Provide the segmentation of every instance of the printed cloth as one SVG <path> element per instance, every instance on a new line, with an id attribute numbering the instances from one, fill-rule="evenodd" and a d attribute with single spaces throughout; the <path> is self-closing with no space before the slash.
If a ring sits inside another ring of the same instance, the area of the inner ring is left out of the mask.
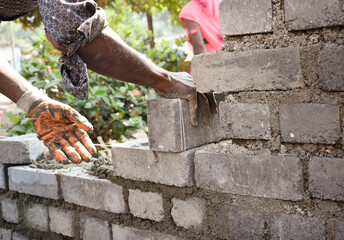
<path id="1" fill-rule="evenodd" d="M 206 46 L 206 51 L 209 52 L 220 50 L 224 45 L 223 40 L 223 36 L 220 31 L 219 9 L 219 5 L 222 0 L 194 0 L 191 1 L 183 7 L 179 15 L 179 19 L 183 24 L 183 19 L 190 20 L 196 22 L 199 26 L 203 37 L 208 43 L 204 46 Z M 186 28 L 186 35 L 189 36 L 189 33 Z"/>
<path id="2" fill-rule="evenodd" d="M 67 54 L 62 53 L 59 62 L 59 67 L 62 78 L 62 88 L 80 100 L 84 100 L 88 98 L 88 77 L 86 64 L 82 60 L 76 52 L 79 48 L 90 42 L 101 33 L 107 25 L 104 11 L 92 0 L 4 0 L 0 0 L 0 20 L 13 20 L 33 10 L 38 5 L 39 9 L 45 29 L 51 36 L 55 42 L 67 48 Z"/>

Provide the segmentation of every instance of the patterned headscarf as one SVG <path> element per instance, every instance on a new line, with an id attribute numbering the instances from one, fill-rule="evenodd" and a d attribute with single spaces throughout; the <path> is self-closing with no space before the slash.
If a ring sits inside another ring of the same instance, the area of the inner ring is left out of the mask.
<path id="1" fill-rule="evenodd" d="M 193 0 L 202 10 L 202 11 L 211 16 L 215 17 L 219 16 L 219 5 L 222 0 Z"/>

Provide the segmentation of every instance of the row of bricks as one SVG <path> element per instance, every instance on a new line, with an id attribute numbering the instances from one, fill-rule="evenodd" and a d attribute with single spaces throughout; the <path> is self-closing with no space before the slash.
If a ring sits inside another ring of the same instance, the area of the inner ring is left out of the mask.
<path id="1" fill-rule="evenodd" d="M 285 90 L 305 87 L 304 78 L 301 65 L 300 52 L 303 48 L 295 47 L 289 47 L 285 48 L 258 50 L 247 52 L 229 52 L 219 51 L 195 56 L 192 61 L 193 75 L 196 87 L 199 92 L 208 92 L 212 91 L 219 92 L 233 92 L 263 90 Z M 318 79 L 317 83 L 320 88 L 326 91 L 344 91 L 343 71 L 344 55 L 344 46 L 327 42 L 320 53 L 318 59 L 318 66 L 314 66 L 318 73 Z"/>
<path id="2" fill-rule="evenodd" d="M 147 139 L 140 139 L 113 146 L 112 150 L 114 169 L 114 174 L 127 179 L 151 182 L 180 187 L 189 186 L 194 186 L 219 192 L 289 200 L 298 200 L 303 199 L 305 191 L 304 186 L 304 171 L 300 159 L 296 157 L 263 155 L 251 155 L 247 153 L 240 155 L 230 151 L 223 153 L 219 152 L 220 147 L 210 145 L 185 151 L 180 153 L 158 152 L 150 150 Z M 9 189 L 34 195 L 55 199 L 63 198 L 67 201 L 89 207 L 117 213 L 125 210 L 121 187 L 107 180 L 101 179 L 87 174 L 81 169 L 48 170 L 31 168 L 27 166 L 10 167 L 7 169 L 8 165 L 1 165 L 0 178 L 0 186 L 6 188 L 7 171 L 9 176 L 8 181 Z M 344 159 L 340 158 L 314 157 L 310 159 L 307 170 L 309 177 L 309 191 L 313 197 L 335 200 L 344 200 L 344 176 L 340 171 L 344 165 Z M 103 196 L 103 201 L 98 201 L 99 196 Z M 60 191 L 58 181 L 62 184 Z M 93 189 L 89 194 L 88 189 Z"/>
<path id="3" fill-rule="evenodd" d="M 147 101 L 147 106 L 150 149 L 155 151 L 170 152 L 179 152 L 206 144 L 225 139 L 255 139 L 270 140 L 272 136 L 270 122 L 270 110 L 268 104 L 254 104 L 234 103 L 223 101 L 219 103 L 219 114 L 212 115 L 212 121 L 210 125 L 205 125 L 202 121 L 201 116 L 199 116 L 199 125 L 196 127 L 191 126 L 188 109 L 188 105 L 186 100 L 172 99 L 152 99 Z M 325 104 L 307 103 L 297 103 L 295 104 L 281 104 L 279 107 L 279 125 L 282 142 L 294 143 L 335 144 L 342 136 L 339 106 Z M 169 126 L 168 128 L 162 126 Z"/>
<path id="4" fill-rule="evenodd" d="M 341 240 L 344 236 L 344 221 L 337 219 L 334 222 L 333 230 L 330 229 L 326 230 L 326 221 L 314 217 L 297 215 L 295 214 L 277 214 L 271 218 L 265 218 L 262 212 L 246 207 L 244 208 L 223 203 L 217 216 L 224 221 L 210 224 L 212 228 L 222 228 L 222 231 L 218 231 L 217 236 L 222 239 L 266 239 L 266 233 L 268 231 L 271 239 L 325 239 L 326 232 L 331 234 L 335 240 Z M 170 235 L 117 225 L 96 218 L 90 217 L 85 214 L 72 210 L 32 203 L 25 206 L 22 217 L 19 217 L 18 208 L 18 200 L 6 198 L 2 200 L 2 217 L 6 222 L 19 224 L 22 223 L 31 228 L 44 232 L 51 231 L 69 237 L 75 237 L 76 224 L 80 224 L 80 235 L 81 239 L 88 240 L 100 239 L 104 240 L 111 239 L 121 240 L 130 239 L 157 239 L 176 240 L 181 238 Z M 185 201 L 178 200 L 175 209 L 175 215 L 179 214 L 194 215 L 202 216 L 204 211 L 204 201 L 192 198 Z M 11 230 L 0 229 L 0 234 L 11 234 Z M 78 213 L 80 223 L 74 221 Z M 201 222 L 205 219 L 198 217 Z M 217 226 L 212 226 L 215 224 L 220 224 Z M 12 239 L 10 238 L 1 238 L 4 239 Z M 181 221 L 186 221 L 181 218 Z"/>
<path id="5" fill-rule="evenodd" d="M 224 0 L 220 6 L 220 12 L 221 32 L 226 35 L 243 35 L 259 33 L 272 32 L 273 30 L 273 23 L 272 0 Z M 324 1 L 304 0 L 284 0 L 285 18 L 285 22 L 287 29 L 292 31 L 297 30 L 304 30 L 324 27 L 344 25 L 344 7 L 341 0 L 328 0 Z"/>
<path id="6" fill-rule="evenodd" d="M 111 229 L 109 223 L 86 215 L 73 210 L 64 209 L 60 207 L 48 206 L 42 204 L 32 203 L 26 204 L 23 212 L 23 216 L 20 216 L 17 199 L 12 199 L 6 198 L 1 201 L 2 207 L 2 217 L 7 223 L 24 224 L 30 228 L 43 232 L 51 232 L 73 238 L 77 236 L 84 240 L 93 240 L 97 239 L 106 240 L 114 239 L 118 240 L 135 239 L 159 239 L 176 240 L 180 238 L 160 233 L 148 231 L 112 224 Z M 1 239 L 6 240 L 29 240 L 26 237 L 9 229 L 0 228 Z M 80 233 L 76 233 L 76 229 L 80 229 Z M 79 218 L 79 222 L 75 220 Z"/>

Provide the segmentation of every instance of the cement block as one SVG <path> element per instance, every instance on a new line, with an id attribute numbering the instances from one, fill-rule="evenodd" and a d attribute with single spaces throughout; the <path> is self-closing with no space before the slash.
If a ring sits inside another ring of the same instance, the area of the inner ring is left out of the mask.
<path id="1" fill-rule="evenodd" d="M 5 166 L 2 164 L 0 164 L 0 189 L 7 189 L 6 182 L 7 175 L 7 171 L 6 166 Z"/>
<path id="2" fill-rule="evenodd" d="M 212 121 L 210 125 L 205 125 L 199 112 L 198 117 L 198 126 L 194 127 L 191 125 L 189 111 L 188 102 L 187 100 L 159 98 L 157 99 L 153 99 L 147 100 L 147 121 L 149 132 L 149 141 L 150 149 L 154 151 L 171 152 L 180 152 L 206 144 L 219 141 L 224 138 L 220 125 L 218 115 L 216 114 L 212 116 Z"/>
<path id="3" fill-rule="evenodd" d="M 177 237 L 156 232 L 154 232 L 143 230 L 128 227 L 124 227 L 117 225 L 112 224 L 112 228 L 113 238 L 115 240 L 182 240 L 182 238 Z"/>
<path id="4" fill-rule="evenodd" d="M 8 168 L 9 180 L 9 188 L 10 190 L 28 194 L 43 197 L 54 199 L 58 199 L 60 198 L 59 194 L 59 190 L 57 178 L 58 170 L 35 169 L 28 166 L 16 166 Z"/>
<path id="5" fill-rule="evenodd" d="M 220 121 L 222 129 L 224 130 L 228 139 L 234 138 L 241 139 L 258 139 L 271 140 L 271 131 L 269 119 L 270 119 L 270 113 L 268 105 L 264 104 L 251 104 L 237 103 L 221 102 L 219 106 Z"/>
<path id="6" fill-rule="evenodd" d="M 296 143 L 310 143 L 333 144 L 341 137 L 341 130 L 339 110 L 339 106 L 334 106 L 325 104 L 303 103 L 298 104 L 282 104 L 280 107 L 280 113 L 279 115 L 281 132 L 282 136 L 282 141 Z"/>
<path id="7" fill-rule="evenodd" d="M 44 205 L 40 204 L 30 204 L 25 206 L 24 213 L 24 221 L 27 226 L 36 229 L 40 231 L 48 231 L 48 207 Z"/>
<path id="8" fill-rule="evenodd" d="M 271 239 L 275 240 L 280 239 L 291 240 L 300 239 L 304 240 L 325 239 L 325 235 L 326 236 L 324 223 L 319 219 L 311 217 L 304 217 L 296 215 L 283 215 L 272 220 L 270 229 Z"/>
<path id="9" fill-rule="evenodd" d="M 65 172 L 60 175 L 61 181 L 62 194 L 65 201 L 78 205 L 87 207 L 99 210 L 103 210 L 108 211 L 114 213 L 121 213 L 126 212 L 127 208 L 126 204 L 123 197 L 122 188 L 108 180 L 104 179 L 98 179 L 97 177 L 87 174 L 86 170 L 81 169 L 77 170 L 73 170 L 69 172 Z"/>
<path id="10" fill-rule="evenodd" d="M 226 153 L 216 153 L 216 150 L 202 150 L 195 153 L 195 180 L 198 187 L 220 192 L 236 194 L 247 195 L 288 200 L 299 200 L 303 199 L 304 188 L 303 185 L 303 174 L 301 161 L 295 157 L 260 155 L 253 156 L 243 155 L 234 155 Z"/>
<path id="11" fill-rule="evenodd" d="M 58 234 L 61 234 L 65 236 L 73 238 L 74 236 L 74 225 L 73 227 L 75 220 L 75 211 L 71 210 L 67 210 L 50 206 L 48 210 L 49 210 L 49 220 L 50 231 L 54 232 Z"/>
<path id="12" fill-rule="evenodd" d="M 153 220 L 159 222 L 163 220 L 165 216 L 163 206 L 163 200 L 162 195 L 158 193 L 148 192 L 143 192 L 139 190 L 131 189 L 129 191 L 129 204 L 130 212 L 135 216 L 141 218 Z"/>
<path id="13" fill-rule="evenodd" d="M 0 150 L 1 154 L 0 163 L 7 164 L 24 164 L 29 163 L 34 160 L 38 159 L 44 152 L 47 149 L 43 143 L 43 142 L 38 139 L 36 134 L 28 134 L 26 135 L 18 136 L 14 137 L 10 137 L 0 140 Z"/>
<path id="14" fill-rule="evenodd" d="M 194 168 L 193 167 L 193 159 L 195 150 L 189 150 L 179 153 L 155 152 L 149 149 L 148 139 L 140 139 L 136 140 L 130 141 L 121 144 L 113 145 L 112 150 L 112 158 L 114 166 L 114 174 L 123 178 L 141 181 L 149 181 L 157 183 L 182 187 L 187 186 L 191 186 L 194 184 L 193 179 Z"/>
<path id="15" fill-rule="evenodd" d="M 84 240 L 93 240 L 97 239 L 106 240 L 111 240 L 111 229 L 109 223 L 105 221 L 98 219 L 90 217 L 86 217 L 82 222 L 81 231 L 81 238 Z"/>
<path id="16" fill-rule="evenodd" d="M 221 30 L 222 34 L 229 35 L 240 35 L 258 33 L 272 32 L 272 4 L 271 0 L 224 0 L 220 5 L 220 20 Z"/>
<path id="17" fill-rule="evenodd" d="M 264 234 L 264 230 L 265 222 L 263 214 L 255 209 L 250 208 L 246 207 L 240 207 L 232 206 L 225 202 L 224 203 L 218 204 L 216 208 L 211 210 L 211 213 L 207 221 L 209 224 L 209 228 L 213 230 L 217 237 L 216 239 L 225 239 L 229 240 L 236 239 L 249 239 L 262 240 L 267 238 Z"/>
<path id="18" fill-rule="evenodd" d="M 15 232 L 13 232 L 13 236 L 12 240 L 30 240 L 28 238 L 24 236 L 19 233 Z M 33 238 L 32 240 L 34 240 Z"/>
<path id="19" fill-rule="evenodd" d="M 2 216 L 5 221 L 12 223 L 18 223 L 19 221 L 18 204 L 17 200 L 10 199 L 8 198 L 4 198 L 1 203 L 2 207 Z"/>
<path id="20" fill-rule="evenodd" d="M 12 238 L 12 230 L 8 229 L 0 228 L 0 239 L 5 240 L 11 240 Z"/>
<path id="21" fill-rule="evenodd" d="M 344 158 L 334 158 L 316 157 L 312 157 L 312 158 L 309 164 L 309 189 L 312 196 L 315 197 L 328 199 L 342 201 L 344 200 L 344 176 L 343 172 L 344 166 Z"/>
<path id="22" fill-rule="evenodd" d="M 212 91 L 219 92 L 234 92 L 260 90 L 285 90 L 304 87 L 304 79 L 301 69 L 299 48 L 293 47 L 288 48 L 262 50 L 258 50 L 247 52 L 213 52 L 194 56 L 192 61 L 193 75 L 197 91 L 202 92 L 208 92 Z"/>
<path id="23" fill-rule="evenodd" d="M 323 90 L 330 91 L 344 91 L 344 46 L 335 44 L 328 43 L 324 47 L 320 53 L 318 61 L 319 63 L 318 67 L 319 79 L 319 85 Z"/>
<path id="24" fill-rule="evenodd" d="M 335 223 L 335 240 L 343 240 L 344 238 L 344 221 L 336 220 Z"/>
<path id="25" fill-rule="evenodd" d="M 204 221 L 205 217 L 206 206 L 204 205 L 206 204 L 205 200 L 197 198 L 190 198 L 184 201 L 173 197 L 172 201 L 173 207 L 171 213 L 171 214 L 176 225 L 187 229 L 192 228 L 196 228 L 196 229 L 201 227 Z"/>
<path id="26" fill-rule="evenodd" d="M 319 28 L 323 27 L 336 26 L 344 25 L 344 13 L 343 2 L 340 0 L 325 0 L 327 1 L 319 0 L 316 1 L 312 0 L 284 0 L 285 8 L 285 19 L 288 30 L 301 30 Z"/>

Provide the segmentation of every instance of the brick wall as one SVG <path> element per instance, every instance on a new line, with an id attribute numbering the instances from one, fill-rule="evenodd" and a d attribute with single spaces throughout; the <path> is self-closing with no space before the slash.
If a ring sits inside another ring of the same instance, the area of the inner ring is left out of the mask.
<path id="1" fill-rule="evenodd" d="M 221 30 L 226 36 L 224 50 L 193 57 L 194 78 L 198 90 L 202 92 L 214 91 L 220 92 L 218 114 L 213 115 L 211 126 L 204 125 L 200 115 L 198 128 L 191 127 L 186 102 L 176 99 L 154 99 L 147 102 L 149 139 L 135 140 L 113 146 L 111 164 L 101 166 L 96 162 L 79 166 L 69 165 L 61 169 L 43 169 L 26 166 L 43 153 L 44 147 L 33 135 L 0 140 L 0 199 L 1 203 L 0 234 L 3 239 L 120 239 L 215 239 L 344 239 L 344 80 L 344 20 L 342 0 L 224 0 L 221 4 Z M 107 174 L 96 174 L 105 169 Z"/>

